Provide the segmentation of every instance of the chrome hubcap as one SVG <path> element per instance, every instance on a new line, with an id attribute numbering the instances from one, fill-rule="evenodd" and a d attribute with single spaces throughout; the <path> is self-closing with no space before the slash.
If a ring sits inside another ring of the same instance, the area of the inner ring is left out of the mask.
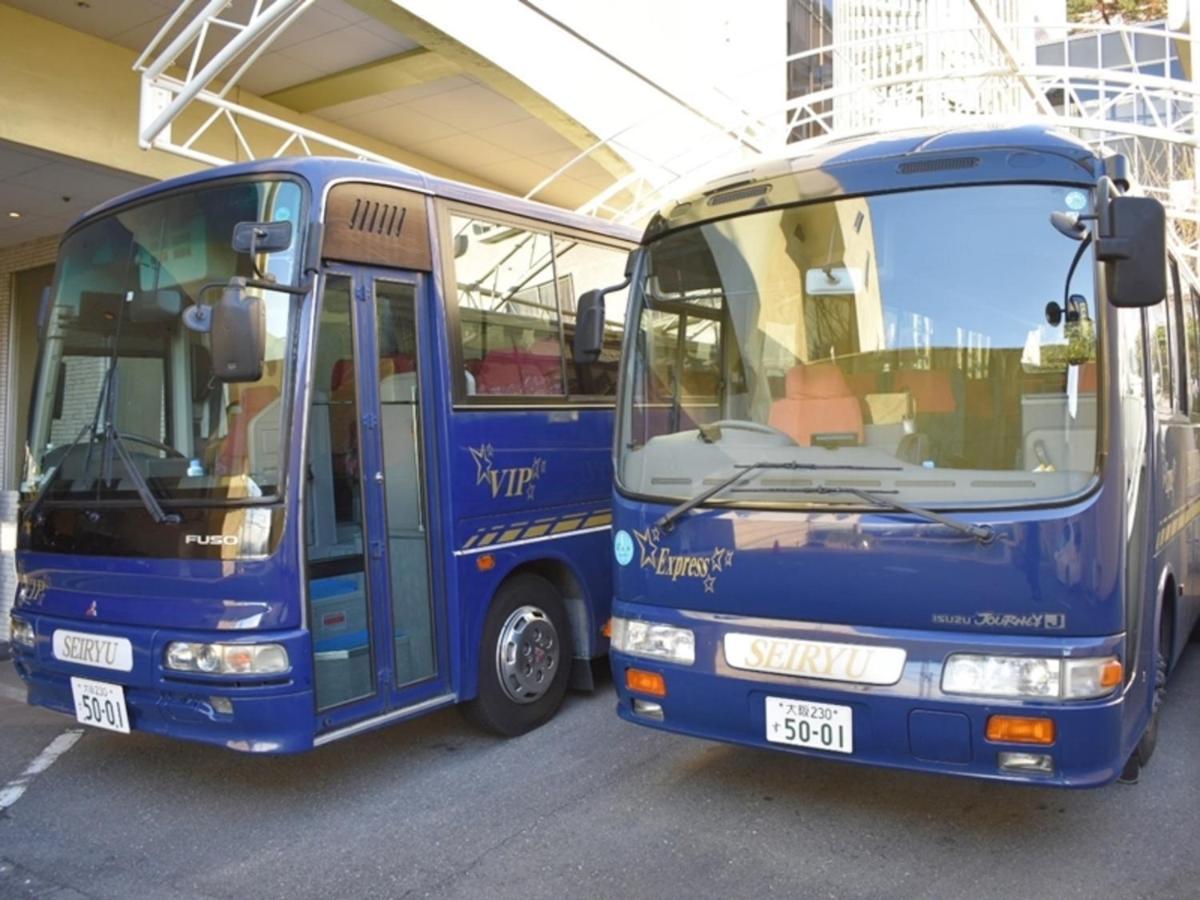
<path id="1" fill-rule="evenodd" d="M 534 702 L 546 693 L 552 683 L 560 662 L 559 640 L 555 627 L 543 611 L 534 606 L 528 605 L 519 608 L 510 615 L 500 632 L 497 648 L 497 673 L 505 693 L 516 702 L 525 704 Z"/>

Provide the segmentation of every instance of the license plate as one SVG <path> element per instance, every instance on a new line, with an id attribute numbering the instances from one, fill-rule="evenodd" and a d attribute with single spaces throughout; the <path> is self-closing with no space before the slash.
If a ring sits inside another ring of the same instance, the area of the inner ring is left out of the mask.
<path id="1" fill-rule="evenodd" d="M 853 730 L 852 707 L 773 697 L 766 697 L 766 737 L 769 742 L 849 754 L 853 752 Z"/>
<path id="2" fill-rule="evenodd" d="M 132 642 L 125 638 L 105 636 L 59 629 L 53 633 L 52 645 L 54 657 L 59 660 L 89 666 L 128 672 L 133 668 Z"/>
<path id="3" fill-rule="evenodd" d="M 71 684 L 77 720 L 83 724 L 128 734 L 130 733 L 129 721 L 122 686 L 80 678 L 71 677 Z"/>

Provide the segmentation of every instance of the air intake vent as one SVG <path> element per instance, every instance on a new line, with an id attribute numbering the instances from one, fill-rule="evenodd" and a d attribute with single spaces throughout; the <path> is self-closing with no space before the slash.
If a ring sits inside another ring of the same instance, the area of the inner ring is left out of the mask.
<path id="1" fill-rule="evenodd" d="M 976 157 L 952 157 L 947 158 L 901 162 L 897 169 L 900 174 L 915 174 L 939 171 L 971 169 L 979 165 L 980 160 Z"/>
<path id="2" fill-rule="evenodd" d="M 771 184 L 761 184 L 723 192 L 709 197 L 706 204 L 710 207 L 743 200 L 764 195 L 770 192 Z"/>
<path id="3" fill-rule="evenodd" d="M 420 193 L 393 186 L 347 182 L 334 186 L 330 191 L 326 207 L 322 257 L 327 259 L 425 271 L 431 271 L 432 259 L 426 197 Z"/>
<path id="4" fill-rule="evenodd" d="M 397 237 L 401 234 L 405 218 L 406 209 L 397 205 L 358 198 L 354 201 L 354 205 L 350 215 L 348 226 L 349 230 L 392 237 Z"/>

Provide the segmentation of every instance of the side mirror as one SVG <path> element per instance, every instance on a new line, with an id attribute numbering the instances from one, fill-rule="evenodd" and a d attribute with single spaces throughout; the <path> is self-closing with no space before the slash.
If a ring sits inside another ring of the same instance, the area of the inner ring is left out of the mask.
<path id="1" fill-rule="evenodd" d="M 246 280 L 234 277 L 223 290 L 219 301 L 211 310 L 211 344 L 213 377 L 225 383 L 254 382 L 262 377 L 265 349 L 265 311 L 260 299 L 245 294 Z"/>
<path id="2" fill-rule="evenodd" d="M 236 252 L 246 254 L 271 253 L 283 251 L 291 247 L 293 232 L 293 225 L 291 221 L 279 221 L 277 222 L 241 222 L 236 224 L 233 231 L 232 246 Z"/>
<path id="3" fill-rule="evenodd" d="M 605 316 L 605 291 L 593 289 L 586 292 L 580 297 L 577 307 L 577 314 L 573 345 L 574 362 L 579 365 L 595 362 L 598 358 L 603 347 Z"/>
<path id="4" fill-rule="evenodd" d="M 1108 234 L 1102 234 L 1097 238 L 1096 253 L 1099 260 L 1108 264 L 1107 280 L 1109 300 L 1114 306 L 1126 308 L 1148 307 L 1159 303 L 1166 296 L 1166 216 L 1162 204 L 1154 198 L 1119 196 L 1111 200 L 1108 209 Z"/>

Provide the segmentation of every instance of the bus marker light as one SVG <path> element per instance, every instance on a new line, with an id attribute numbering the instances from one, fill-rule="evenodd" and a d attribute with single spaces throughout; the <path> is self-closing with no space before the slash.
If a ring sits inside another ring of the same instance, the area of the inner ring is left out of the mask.
<path id="1" fill-rule="evenodd" d="M 1104 665 L 1101 671 L 1100 678 L 1100 686 L 1110 688 L 1118 686 L 1122 682 L 1123 676 L 1123 667 L 1121 662 L 1117 660 L 1112 660 Z"/>
<path id="2" fill-rule="evenodd" d="M 1019 752 L 1000 752 L 998 756 L 998 766 L 1003 771 L 1008 771 L 1052 775 L 1054 771 L 1053 757 L 1048 754 L 1039 754 Z"/>
<path id="3" fill-rule="evenodd" d="M 496 565 L 496 557 L 492 554 L 483 554 L 477 557 L 476 562 L 477 570 L 481 572 L 488 572 L 493 570 Z"/>
<path id="4" fill-rule="evenodd" d="M 232 702 L 229 698 L 215 695 L 209 697 L 209 702 L 215 712 L 222 715 L 232 715 L 233 711 L 233 706 Z"/>
<path id="5" fill-rule="evenodd" d="M 664 719 L 664 713 L 661 704 L 650 701 L 634 698 L 632 704 L 632 709 L 635 714 L 660 721 Z"/>
<path id="6" fill-rule="evenodd" d="M 1054 743 L 1056 731 L 1054 719 L 1003 715 L 994 715 L 988 718 L 986 736 L 989 741 L 998 742 L 1038 744 L 1048 745 Z"/>
<path id="7" fill-rule="evenodd" d="M 631 668 L 626 670 L 626 686 L 629 690 L 660 697 L 665 697 L 667 693 L 665 681 L 661 673 L 652 672 Z"/>
<path id="8" fill-rule="evenodd" d="M 602 636 L 606 638 L 612 638 L 612 618 L 606 621 L 601 630 Z"/>

